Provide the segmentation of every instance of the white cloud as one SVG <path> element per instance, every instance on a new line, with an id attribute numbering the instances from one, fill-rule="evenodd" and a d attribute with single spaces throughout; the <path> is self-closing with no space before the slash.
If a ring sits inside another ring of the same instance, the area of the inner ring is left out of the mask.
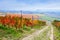
<path id="1" fill-rule="evenodd" d="M 17 2 L 15 1 L 17 0 L 13 1 L 15 0 L 4 0 L 6 1 L 1 1 L 0 4 L 0 9 L 9 10 L 32 10 L 30 11 L 34 10 L 38 10 L 36 9 L 43 10 L 60 10 L 60 3 L 56 0 L 55 1 L 57 2 L 51 2 L 52 0 L 49 2 L 51 3 L 46 3 L 34 2 L 32 4 L 24 2 L 19 2 L 21 3 Z M 33 0 L 31 0 L 31 1 L 32 1 Z"/>

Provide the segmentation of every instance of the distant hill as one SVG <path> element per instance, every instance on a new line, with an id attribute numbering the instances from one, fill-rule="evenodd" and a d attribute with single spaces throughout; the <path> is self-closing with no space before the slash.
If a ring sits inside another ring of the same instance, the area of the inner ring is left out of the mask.
<path id="1" fill-rule="evenodd" d="M 16 16 L 15 14 L 18 14 L 20 16 L 19 14 L 22 14 L 20 13 L 25 14 L 27 15 L 22 15 L 27 18 L 32 18 L 32 15 L 34 15 L 34 18 L 37 17 L 36 19 L 47 20 L 53 20 L 57 19 L 60 20 L 60 12 L 58 11 L 59 12 L 55 11 L 45 11 L 47 12 L 43 11 L 23 11 L 19 10 L 21 11 L 16 11 L 14 10 L 10 11 L 0 10 L 0 14 L 4 14 L 2 15 L 9 14 L 14 14 Z M 41 16 L 41 14 L 43 15 L 45 16 Z M 36 15 L 37 13 L 38 15 Z M 39 19 L 38 17 L 39 16 Z"/>

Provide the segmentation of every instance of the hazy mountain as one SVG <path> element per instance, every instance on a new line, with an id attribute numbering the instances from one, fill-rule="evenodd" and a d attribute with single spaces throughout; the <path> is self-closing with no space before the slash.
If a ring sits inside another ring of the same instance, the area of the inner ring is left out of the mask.
<path id="1" fill-rule="evenodd" d="M 35 11 L 22 11 L 23 14 L 44 14 L 49 16 L 54 17 L 60 18 L 60 12 L 58 11 L 44 11 L 39 10 Z M 21 13 L 21 9 L 20 11 L 12 10 L 13 11 L 9 10 L 8 11 L 6 10 L 0 10 L 0 12 L 4 13 L 5 15 L 7 12 L 14 13 Z"/>

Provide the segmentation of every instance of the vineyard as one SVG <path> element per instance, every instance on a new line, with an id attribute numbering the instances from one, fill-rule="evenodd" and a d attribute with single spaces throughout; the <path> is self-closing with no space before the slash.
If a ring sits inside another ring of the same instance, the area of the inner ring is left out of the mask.
<path id="1" fill-rule="evenodd" d="M 37 20 L 38 19 L 33 20 L 30 18 L 26 18 L 15 16 L 10 15 L 6 15 L 4 16 L 0 16 L 0 33 L 1 31 L 0 35 L 0 39 L 3 40 L 4 40 L 4 38 L 16 40 L 18 40 L 18 39 L 28 35 L 29 34 L 33 33 L 34 31 L 44 28 L 41 26 L 45 26 L 46 24 L 46 22 L 45 21 Z"/>
<path id="2" fill-rule="evenodd" d="M 0 16 L 0 40 L 60 40 L 60 21 L 59 20 L 49 21 L 44 21 L 36 19 L 35 20 L 33 16 L 29 18 L 27 17 L 20 16 L 12 15 L 6 15 L 4 16 Z"/>
<path id="3" fill-rule="evenodd" d="M 52 24 L 54 25 L 53 29 L 54 27 L 54 39 L 56 40 L 60 40 L 60 21 L 58 20 L 54 20 Z"/>

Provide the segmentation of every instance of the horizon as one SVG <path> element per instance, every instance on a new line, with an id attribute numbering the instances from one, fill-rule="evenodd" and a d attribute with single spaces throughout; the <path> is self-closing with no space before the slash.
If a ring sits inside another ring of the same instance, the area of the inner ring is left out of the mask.
<path id="1" fill-rule="evenodd" d="M 0 13 L 1 11 L 4 15 L 5 13 L 3 12 L 11 12 L 15 14 L 16 13 L 20 13 L 21 10 L 24 14 L 26 13 L 27 14 L 38 14 L 36 13 L 40 14 L 41 13 L 51 16 L 51 15 L 54 16 L 59 17 L 60 19 L 60 0 L 0 0 Z M 48 14 L 46 14 L 46 13 L 47 13 Z"/>

